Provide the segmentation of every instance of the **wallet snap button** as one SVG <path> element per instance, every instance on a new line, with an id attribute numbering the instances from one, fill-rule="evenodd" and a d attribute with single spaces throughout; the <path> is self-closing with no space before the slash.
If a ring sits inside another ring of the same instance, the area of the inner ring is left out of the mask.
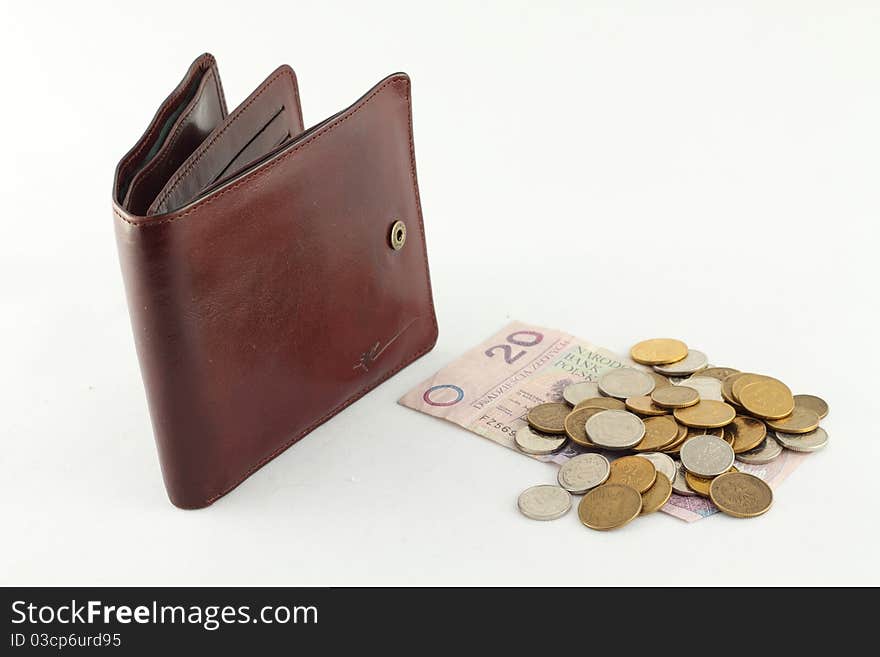
<path id="1" fill-rule="evenodd" d="M 406 227 L 404 221 L 397 220 L 392 226 L 390 234 L 390 244 L 394 250 L 399 250 L 403 248 L 406 240 Z"/>

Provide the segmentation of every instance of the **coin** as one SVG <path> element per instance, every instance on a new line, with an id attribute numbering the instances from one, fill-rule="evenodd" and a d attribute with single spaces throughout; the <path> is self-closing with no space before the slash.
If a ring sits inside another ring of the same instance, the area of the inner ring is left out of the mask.
<path id="1" fill-rule="evenodd" d="M 795 407 L 792 414 L 782 419 L 766 421 L 767 426 L 779 433 L 780 432 L 790 434 L 804 434 L 815 430 L 819 425 L 820 420 L 818 415 L 815 411 L 802 407 Z"/>
<path id="2" fill-rule="evenodd" d="M 642 495 L 642 506 L 640 514 L 645 515 L 658 510 L 670 499 L 672 492 L 672 485 L 670 479 L 662 473 L 657 472 L 654 484 Z"/>
<path id="3" fill-rule="evenodd" d="M 746 376 L 747 373 L 736 372 L 722 380 L 722 387 L 721 391 L 724 401 L 733 404 L 739 405 L 738 400 L 734 397 L 732 389 L 734 383 L 742 377 Z"/>
<path id="4" fill-rule="evenodd" d="M 732 447 L 722 439 L 709 435 L 692 437 L 683 444 L 680 453 L 681 462 L 687 471 L 701 477 L 713 477 L 727 471 L 734 463 L 735 456 Z"/>
<path id="5" fill-rule="evenodd" d="M 736 378 L 731 387 L 731 392 L 736 403 L 741 404 L 741 401 L 739 397 L 740 393 L 745 386 L 768 378 L 770 378 L 760 374 L 750 373 L 745 373 Z"/>
<path id="6" fill-rule="evenodd" d="M 535 520 L 553 520 L 566 514 L 571 507 L 571 495 L 561 487 L 550 485 L 538 485 L 529 488 L 521 493 L 518 499 L 518 509 L 526 516 Z"/>
<path id="7" fill-rule="evenodd" d="M 606 483 L 591 490 L 582 499 L 578 507 L 579 518 L 584 525 L 594 530 L 608 530 L 620 527 L 637 517 L 641 510 L 642 498 L 638 491 L 626 485 Z"/>
<path id="8" fill-rule="evenodd" d="M 695 389 L 680 385 L 673 385 L 656 390 L 651 393 L 651 399 L 657 405 L 666 408 L 682 408 L 692 406 L 700 402 L 700 398 L 699 394 Z"/>
<path id="9" fill-rule="evenodd" d="M 751 474 L 735 472 L 721 475 L 712 480 L 709 490 L 709 495 L 711 500 L 719 510 L 729 515 L 740 518 L 749 518 L 761 515 L 770 508 L 773 498 L 772 490 L 765 482 Z"/>
<path id="10" fill-rule="evenodd" d="M 609 449 L 628 449 L 638 444 L 645 435 L 645 427 L 643 421 L 637 416 L 627 411 L 615 410 L 606 410 L 590 417 L 586 422 L 586 433 L 590 441 L 599 446 Z"/>
<path id="11" fill-rule="evenodd" d="M 727 403 L 711 400 L 701 400 L 696 405 L 684 408 L 674 409 L 674 415 L 677 421 L 690 427 L 709 428 L 722 427 L 730 423 L 736 415 L 735 409 Z"/>
<path id="12" fill-rule="evenodd" d="M 561 403 L 545 403 L 536 406 L 530 409 L 527 416 L 528 424 L 542 433 L 559 434 L 564 433 L 564 420 L 571 410 L 567 404 Z"/>
<path id="13" fill-rule="evenodd" d="M 807 394 L 799 394 L 794 396 L 795 404 L 796 406 L 800 406 L 816 412 L 821 420 L 828 415 L 829 409 L 828 404 L 822 399 L 816 396 Z"/>
<path id="14" fill-rule="evenodd" d="M 658 416 L 668 414 L 668 410 L 653 404 L 651 397 L 647 396 L 632 397 L 625 399 L 625 405 L 626 409 L 632 412 L 645 416 Z"/>
<path id="15" fill-rule="evenodd" d="M 668 376 L 688 376 L 706 367 L 708 363 L 708 359 L 705 353 L 697 350 L 689 349 L 686 357 L 670 364 L 653 365 L 654 370 L 659 373 Z"/>
<path id="16" fill-rule="evenodd" d="M 739 388 L 740 381 L 734 385 L 735 394 L 744 408 L 752 414 L 767 419 L 780 419 L 791 414 L 795 405 L 794 399 L 789 388 L 780 381 L 770 378 L 765 378 Z"/>
<path id="17" fill-rule="evenodd" d="M 680 340 L 664 338 L 657 338 L 640 342 L 631 348 L 631 356 L 634 361 L 646 365 L 656 365 L 673 363 L 688 357 L 688 346 Z"/>
<path id="18" fill-rule="evenodd" d="M 525 425 L 515 431 L 514 441 L 518 449 L 525 453 L 535 455 L 547 455 L 559 450 L 565 445 L 568 437 L 551 434 L 543 434 L 535 430 L 529 426 Z"/>
<path id="19" fill-rule="evenodd" d="M 672 482 L 673 491 L 678 495 L 687 496 L 694 496 L 697 494 L 688 485 L 686 481 L 686 472 L 681 464 L 677 462 L 676 467 L 675 477 Z"/>
<path id="20" fill-rule="evenodd" d="M 676 468 L 675 461 L 670 457 L 660 452 L 648 452 L 639 454 L 640 457 L 650 460 L 654 465 L 658 473 L 662 473 L 671 481 L 675 480 Z"/>
<path id="21" fill-rule="evenodd" d="M 733 374 L 739 373 L 739 371 L 733 368 L 723 367 L 709 367 L 699 372 L 700 376 L 711 377 L 721 381 Z"/>
<path id="22" fill-rule="evenodd" d="M 676 439 L 669 445 L 668 445 L 661 450 L 665 453 L 678 453 L 680 446 L 684 443 L 688 436 L 689 428 L 677 422 L 678 428 L 678 433 Z"/>
<path id="23" fill-rule="evenodd" d="M 782 452 L 782 448 L 775 438 L 768 434 L 759 446 L 747 452 L 744 452 L 736 455 L 737 460 L 747 464 L 760 465 L 768 463 L 778 457 Z"/>
<path id="24" fill-rule="evenodd" d="M 587 407 L 573 409 L 565 419 L 565 433 L 573 442 L 584 447 L 595 448 L 598 446 L 590 441 L 586 433 L 585 425 L 587 420 L 592 416 L 605 410 L 601 408 Z"/>
<path id="25" fill-rule="evenodd" d="M 590 453 L 576 456 L 568 460 L 560 467 L 557 478 L 560 486 L 571 493 L 582 494 L 606 481 L 610 473 L 610 465 L 607 459 L 600 454 Z"/>
<path id="26" fill-rule="evenodd" d="M 728 436 L 732 437 L 732 446 L 735 453 L 739 454 L 753 449 L 762 443 L 766 436 L 767 432 L 766 426 L 761 420 L 747 416 L 741 415 L 737 415 L 731 423 L 725 427 L 725 440 Z"/>
<path id="27" fill-rule="evenodd" d="M 583 381 L 566 386 L 563 390 L 563 399 L 570 405 L 575 406 L 583 400 L 600 396 L 597 382 Z"/>
<path id="28" fill-rule="evenodd" d="M 648 490 L 653 484 L 656 477 L 656 468 L 652 462 L 639 456 L 627 456 L 616 459 L 611 464 L 607 483 L 622 484 L 635 488 L 640 494 Z"/>
<path id="29" fill-rule="evenodd" d="M 809 433 L 793 435 L 777 431 L 775 433 L 776 439 L 787 449 L 799 452 L 812 452 L 820 450 L 827 445 L 828 439 L 828 435 L 826 431 L 820 427 Z"/>
<path id="30" fill-rule="evenodd" d="M 628 367 L 621 368 L 609 370 L 602 374 L 598 381 L 599 390 L 606 396 L 622 399 L 650 394 L 654 388 L 654 379 L 643 371 Z"/>
<path id="31" fill-rule="evenodd" d="M 709 490 L 711 483 L 714 478 L 699 477 L 689 472 L 685 471 L 685 480 L 688 487 L 698 495 L 702 497 L 709 497 Z M 729 472 L 739 472 L 735 467 L 731 467 Z"/>
<path id="32" fill-rule="evenodd" d="M 625 403 L 615 398 L 607 397 L 594 397 L 582 401 L 575 406 L 575 410 L 586 407 L 597 408 L 601 408 L 611 410 L 625 410 Z"/>
<path id="33" fill-rule="evenodd" d="M 708 497 L 709 491 L 709 487 L 711 484 L 711 478 L 705 478 L 696 476 L 689 472 L 685 471 L 685 481 L 688 488 L 700 497 Z"/>
<path id="34" fill-rule="evenodd" d="M 649 369 L 646 373 L 651 376 L 655 383 L 655 389 L 658 388 L 673 385 L 671 381 L 666 377 Z"/>
<path id="35" fill-rule="evenodd" d="M 678 435 L 678 423 L 669 415 L 664 416 L 649 417 L 642 420 L 645 430 L 644 437 L 633 449 L 639 452 L 660 450 L 674 442 Z"/>
<path id="36" fill-rule="evenodd" d="M 700 400 L 705 400 L 724 401 L 721 392 L 722 383 L 717 378 L 702 376 L 702 371 L 696 375 L 683 380 L 682 385 L 695 389 L 699 394 Z"/>

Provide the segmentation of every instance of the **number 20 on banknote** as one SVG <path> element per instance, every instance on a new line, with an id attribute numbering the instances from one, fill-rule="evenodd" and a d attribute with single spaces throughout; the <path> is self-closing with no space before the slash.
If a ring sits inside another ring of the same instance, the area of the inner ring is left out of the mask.
<path id="1" fill-rule="evenodd" d="M 508 365 L 512 365 L 529 354 L 529 349 L 538 345 L 544 340 L 544 334 L 538 331 L 530 330 L 519 330 L 509 333 L 502 343 L 492 345 L 487 348 L 478 348 L 484 358 L 498 358 Z M 425 391 L 422 398 L 426 404 L 436 407 L 448 407 L 459 403 L 464 397 L 464 391 L 460 386 L 453 384 L 439 384 L 432 386 Z"/>

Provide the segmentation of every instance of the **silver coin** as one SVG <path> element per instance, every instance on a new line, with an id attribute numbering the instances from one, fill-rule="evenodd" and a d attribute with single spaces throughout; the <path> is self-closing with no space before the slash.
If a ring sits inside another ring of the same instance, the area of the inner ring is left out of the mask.
<path id="1" fill-rule="evenodd" d="M 681 463 L 676 463 L 676 470 L 675 477 L 672 482 L 673 492 L 679 495 L 686 496 L 695 496 L 697 495 L 687 484 L 685 476 L 685 471 Z"/>
<path id="2" fill-rule="evenodd" d="M 680 456 L 681 462 L 685 469 L 695 475 L 708 478 L 717 476 L 728 471 L 733 464 L 736 457 L 731 446 L 724 440 L 715 436 L 703 434 L 691 438 L 685 441 L 680 450 Z"/>
<path id="3" fill-rule="evenodd" d="M 550 485 L 537 485 L 527 489 L 520 494 L 517 503 L 518 508 L 523 515 L 535 520 L 552 520 L 564 516 L 570 509 L 572 504 L 571 495 L 561 487 Z"/>
<path id="4" fill-rule="evenodd" d="M 659 373 L 668 376 L 687 376 L 693 374 L 699 370 L 705 368 L 708 364 L 708 359 L 705 353 L 697 350 L 689 349 L 688 354 L 685 358 L 674 363 L 662 365 L 656 365 L 652 368 Z"/>
<path id="5" fill-rule="evenodd" d="M 598 384 L 599 390 L 606 396 L 622 399 L 647 395 L 651 393 L 655 386 L 655 381 L 650 375 L 643 371 L 629 367 L 608 370 L 599 377 Z"/>
<path id="6" fill-rule="evenodd" d="M 711 377 L 707 377 L 696 375 L 683 380 L 681 385 L 693 388 L 699 393 L 701 400 L 707 400 L 724 401 L 721 392 L 721 381 Z"/>
<path id="7" fill-rule="evenodd" d="M 525 453 L 533 455 L 545 455 L 550 454 L 562 448 L 565 444 L 567 440 L 567 436 L 563 435 L 554 435 L 544 434 L 535 430 L 527 425 L 517 429 L 514 439 L 516 445 L 518 449 Z"/>
<path id="8" fill-rule="evenodd" d="M 747 464 L 760 465 L 768 463 L 777 458 L 783 451 L 781 446 L 774 437 L 770 436 L 769 431 L 767 436 L 759 446 L 751 450 L 736 455 L 736 459 Z"/>
<path id="9" fill-rule="evenodd" d="M 609 449 L 626 449 L 635 446 L 644 438 L 645 428 L 643 421 L 635 414 L 622 410 L 605 410 L 590 417 L 587 421 L 585 427 L 587 435 L 594 444 Z"/>
<path id="10" fill-rule="evenodd" d="M 778 441 L 784 448 L 798 452 L 815 452 L 825 447 L 828 442 L 828 434 L 823 428 L 819 427 L 813 431 L 805 434 L 788 434 L 776 431 L 775 436 Z"/>
<path id="11" fill-rule="evenodd" d="M 587 381 L 570 384 L 564 389 L 562 394 L 565 401 L 570 405 L 574 406 L 586 399 L 596 398 L 600 396 L 597 382 Z"/>
<path id="12" fill-rule="evenodd" d="M 610 473 L 610 464 L 604 456 L 594 453 L 585 453 L 570 459 L 560 467 L 558 474 L 559 485 L 570 493 L 582 494 L 606 481 Z"/>
<path id="13" fill-rule="evenodd" d="M 639 453 L 638 456 L 650 460 L 654 465 L 657 472 L 666 476 L 670 482 L 674 481 L 676 473 L 676 467 L 675 462 L 672 458 L 665 454 L 657 452 L 651 452 L 649 453 Z"/>

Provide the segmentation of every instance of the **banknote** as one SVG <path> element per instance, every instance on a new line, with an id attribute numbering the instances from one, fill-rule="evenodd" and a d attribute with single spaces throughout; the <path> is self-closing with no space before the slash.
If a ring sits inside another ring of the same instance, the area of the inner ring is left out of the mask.
<path id="1" fill-rule="evenodd" d="M 514 321 L 405 394 L 398 402 L 402 405 L 454 423 L 478 435 L 518 452 L 514 439 L 517 430 L 525 425 L 529 408 L 541 403 L 563 401 L 562 392 L 567 385 L 582 381 L 595 381 L 607 370 L 626 366 L 646 369 L 629 359 L 562 331 Z M 782 455 L 767 465 L 748 465 L 737 462 L 738 469 L 754 474 L 774 487 L 797 467 L 805 455 L 784 450 Z M 691 523 L 717 513 L 715 506 L 706 498 L 673 495 L 662 511 Z M 550 456 L 522 455 L 559 465 L 586 450 L 570 441 L 563 450 Z M 554 474 L 548 481 L 556 480 Z"/>

